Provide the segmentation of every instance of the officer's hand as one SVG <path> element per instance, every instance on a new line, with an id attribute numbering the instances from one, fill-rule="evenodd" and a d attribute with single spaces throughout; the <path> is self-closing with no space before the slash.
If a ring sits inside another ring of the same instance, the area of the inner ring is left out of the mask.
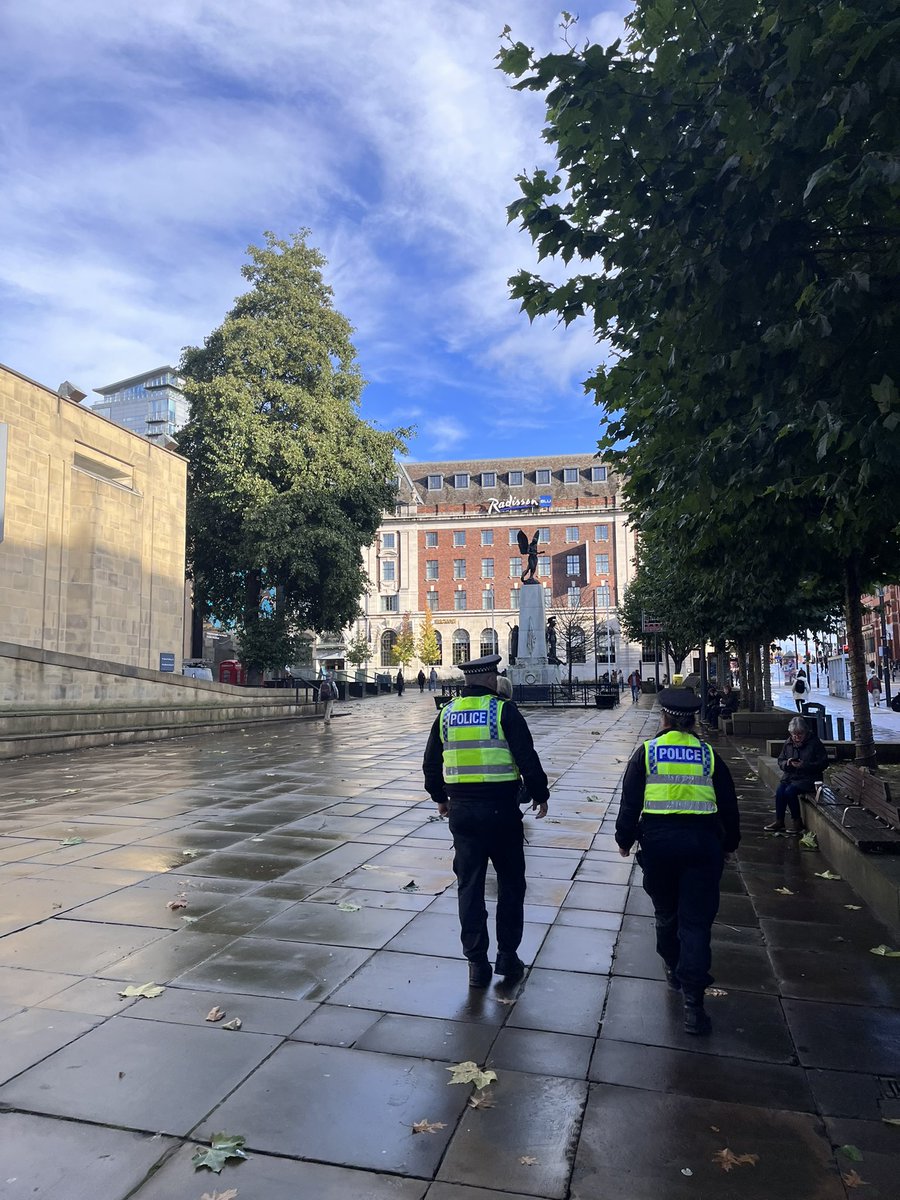
<path id="1" fill-rule="evenodd" d="M 532 806 L 532 811 L 536 814 L 536 818 L 539 819 L 546 817 L 548 810 L 548 805 L 546 802 L 540 803 L 533 801 Z"/>
<path id="2" fill-rule="evenodd" d="M 618 850 L 619 855 L 625 858 L 629 857 L 631 853 L 631 848 L 624 848 L 619 845 Z"/>
<path id="3" fill-rule="evenodd" d="M 437 805 L 437 810 L 439 815 L 443 817 L 447 815 L 449 810 L 449 804 L 446 802 L 439 802 Z"/>

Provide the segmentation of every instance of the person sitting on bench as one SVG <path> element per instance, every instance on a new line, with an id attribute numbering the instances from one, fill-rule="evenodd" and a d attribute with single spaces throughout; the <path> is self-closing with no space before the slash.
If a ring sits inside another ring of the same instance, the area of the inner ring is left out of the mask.
<path id="1" fill-rule="evenodd" d="M 828 761 L 827 751 L 816 733 L 811 732 L 805 720 L 799 716 L 791 719 L 788 728 L 789 735 L 778 758 L 778 764 L 784 774 L 775 794 L 775 820 L 764 827 L 766 831 L 799 834 L 804 830 L 799 799 L 801 794 L 814 792 L 816 783 Z M 785 831 L 785 810 L 790 810 L 791 828 Z"/>

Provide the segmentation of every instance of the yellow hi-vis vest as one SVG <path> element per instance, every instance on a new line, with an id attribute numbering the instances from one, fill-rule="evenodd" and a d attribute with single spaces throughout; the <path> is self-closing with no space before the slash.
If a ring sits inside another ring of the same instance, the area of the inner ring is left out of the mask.
<path id="1" fill-rule="evenodd" d="M 712 778 L 715 760 L 711 748 L 690 733 L 673 730 L 665 733 L 645 744 L 646 779 L 642 813 L 655 815 L 684 814 L 699 815 L 716 813 L 717 807 Z"/>
<path id="2" fill-rule="evenodd" d="M 443 774 L 446 784 L 501 782 L 518 780 L 519 772 L 504 736 L 500 722 L 503 702 L 494 695 L 461 697 L 444 706 L 440 715 L 440 734 L 443 745 Z"/>

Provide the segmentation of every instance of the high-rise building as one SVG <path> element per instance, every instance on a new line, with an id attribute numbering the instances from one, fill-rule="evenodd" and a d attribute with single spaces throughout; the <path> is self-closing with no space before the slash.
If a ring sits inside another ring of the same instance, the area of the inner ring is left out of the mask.
<path id="1" fill-rule="evenodd" d="M 118 424 L 152 440 L 170 438 L 189 420 L 189 405 L 184 395 L 182 378 L 172 366 L 163 366 L 94 390 L 103 398 L 93 404 L 93 410 Z"/>

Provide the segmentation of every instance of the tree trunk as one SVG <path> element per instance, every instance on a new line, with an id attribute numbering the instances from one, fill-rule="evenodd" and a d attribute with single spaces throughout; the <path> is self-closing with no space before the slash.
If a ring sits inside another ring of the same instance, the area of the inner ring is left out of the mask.
<path id="1" fill-rule="evenodd" d="M 715 655 L 717 684 L 720 688 L 726 681 L 726 676 L 730 683 L 730 674 L 727 656 L 725 639 L 719 638 L 714 644 L 714 651 Z"/>
<path id="2" fill-rule="evenodd" d="M 877 769 L 877 758 L 866 684 L 865 653 L 862 630 L 861 604 L 860 600 L 861 592 L 858 563 L 856 559 L 851 558 L 845 562 L 845 616 L 849 649 L 849 676 L 852 693 L 852 702 L 854 725 L 855 760 L 857 765 Z"/>
<path id="3" fill-rule="evenodd" d="M 762 675 L 763 689 L 763 707 L 764 711 L 772 711 L 773 707 L 771 680 L 771 651 L 770 649 L 771 639 L 766 639 L 762 645 L 763 677 Z"/>
<path id="4" fill-rule="evenodd" d="M 190 653 L 192 658 L 199 659 L 203 657 L 203 605 L 195 589 L 192 595 L 191 620 L 191 649 Z"/>
<path id="5" fill-rule="evenodd" d="M 248 573 L 245 582 L 244 609 L 244 620 L 245 628 L 252 628 L 259 620 L 261 585 L 261 573 L 257 570 L 253 570 Z M 263 681 L 263 670 L 259 664 L 245 661 L 243 664 L 246 670 L 247 686 L 261 686 Z"/>

